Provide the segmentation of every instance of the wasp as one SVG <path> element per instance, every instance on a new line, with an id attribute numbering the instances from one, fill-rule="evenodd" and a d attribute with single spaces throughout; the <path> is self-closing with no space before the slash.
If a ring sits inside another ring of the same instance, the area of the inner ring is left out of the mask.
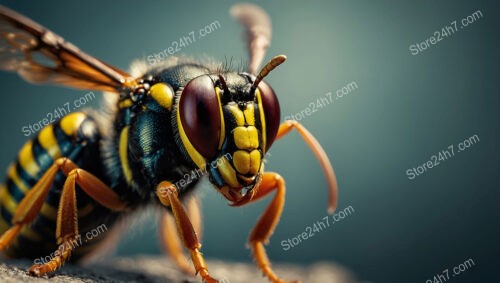
<path id="1" fill-rule="evenodd" d="M 280 218 L 285 201 L 285 180 L 278 173 L 265 171 L 264 157 L 274 142 L 296 129 L 316 156 L 326 176 L 329 193 L 328 210 L 332 214 L 337 204 L 337 183 L 333 167 L 321 145 L 307 129 L 296 121 L 280 122 L 280 106 L 274 90 L 263 79 L 287 58 L 283 55 L 276 56 L 259 69 L 271 40 L 271 19 L 264 10 L 252 4 L 236 4 L 230 10 L 232 16 L 244 27 L 249 55 L 247 71 L 230 70 L 215 62 L 202 62 L 186 57 L 172 57 L 156 65 L 138 64 L 130 74 L 85 53 L 50 30 L 5 7 L 0 7 L 0 69 L 16 72 L 29 83 L 46 83 L 86 90 L 104 91 L 105 102 L 101 110 L 89 109 L 69 114 L 43 128 L 35 137 L 24 144 L 15 160 L 8 169 L 6 181 L 0 190 L 0 249 L 9 257 L 34 259 L 52 254 L 48 262 L 36 262 L 27 272 L 38 277 L 53 273 L 67 261 L 79 261 L 106 243 L 105 236 L 74 246 L 75 239 L 101 225 L 111 227 L 126 216 L 144 206 L 155 206 L 161 208 L 160 231 L 162 244 L 180 268 L 189 273 L 199 275 L 204 282 L 215 282 L 202 255 L 200 242 L 201 216 L 192 192 L 201 178 L 194 178 L 189 182 L 183 181 L 185 174 L 207 175 L 214 188 L 233 206 L 238 207 L 252 203 L 274 193 L 272 200 L 250 233 L 248 244 L 259 270 L 272 282 L 286 282 L 273 272 L 265 248 Z M 184 255 L 183 248 L 189 253 L 191 264 Z"/>

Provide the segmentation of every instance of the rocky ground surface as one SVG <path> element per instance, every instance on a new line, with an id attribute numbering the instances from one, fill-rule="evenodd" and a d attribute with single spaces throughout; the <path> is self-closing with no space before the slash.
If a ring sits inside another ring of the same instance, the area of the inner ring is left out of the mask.
<path id="1" fill-rule="evenodd" d="M 0 262 L 0 282 L 48 282 L 52 283 L 67 282 L 169 282 L 181 283 L 200 282 L 198 279 L 187 276 L 177 270 L 173 264 L 163 257 L 156 257 L 145 256 L 129 258 L 117 258 L 85 266 L 67 264 L 51 278 L 34 278 L 27 275 L 26 271 L 32 262 L 12 260 Z M 299 279 L 305 283 L 355 283 L 360 282 L 347 270 L 331 262 L 321 262 L 306 266 L 302 266 L 290 264 L 277 264 L 273 265 L 277 273 L 285 279 Z M 210 259 L 207 263 L 212 274 L 224 283 L 267 282 L 253 264 L 249 263 L 225 262 Z"/>

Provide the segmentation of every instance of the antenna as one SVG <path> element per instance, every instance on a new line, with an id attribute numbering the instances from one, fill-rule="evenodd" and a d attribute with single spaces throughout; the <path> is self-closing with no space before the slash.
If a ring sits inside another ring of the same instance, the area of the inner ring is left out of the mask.
<path id="1" fill-rule="evenodd" d="M 252 92 L 256 89 L 258 85 L 262 80 L 265 77 L 273 70 L 278 66 L 282 64 L 287 58 L 285 55 L 278 55 L 271 59 L 261 70 L 253 83 L 251 88 Z"/>
<path id="2" fill-rule="evenodd" d="M 271 24 L 271 20 L 268 14 L 261 8 L 253 4 L 245 3 L 237 4 L 231 7 L 230 13 L 244 28 L 250 60 L 248 67 L 248 72 L 255 75 L 265 56 L 266 51 L 270 44 L 272 31 Z"/>

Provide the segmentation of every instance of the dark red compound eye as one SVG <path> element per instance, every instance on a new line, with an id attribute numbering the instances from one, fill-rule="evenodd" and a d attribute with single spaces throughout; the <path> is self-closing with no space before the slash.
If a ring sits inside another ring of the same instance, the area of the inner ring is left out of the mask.
<path id="1" fill-rule="evenodd" d="M 209 76 L 201 76 L 192 80 L 187 84 L 182 93 L 179 104 L 179 113 L 181 122 L 184 130 L 189 140 L 196 150 L 203 156 L 208 159 L 214 158 L 217 152 L 221 129 L 221 125 L 220 108 L 213 83 Z"/>
<path id="2" fill-rule="evenodd" d="M 268 84 L 261 80 L 258 87 L 260 91 L 261 95 L 264 112 L 265 117 L 266 129 L 266 151 L 270 148 L 276 137 L 280 123 L 280 108 L 278 100 L 273 90 Z"/>

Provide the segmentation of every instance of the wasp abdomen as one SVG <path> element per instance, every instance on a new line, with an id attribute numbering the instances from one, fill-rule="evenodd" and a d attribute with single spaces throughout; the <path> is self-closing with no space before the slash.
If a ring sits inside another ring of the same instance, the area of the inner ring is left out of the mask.
<path id="1" fill-rule="evenodd" d="M 0 190 L 0 234 L 6 231 L 12 224 L 12 218 L 18 205 L 46 171 L 58 158 L 65 157 L 70 159 L 80 167 L 98 176 L 101 180 L 106 181 L 99 150 L 100 135 L 96 123 L 92 117 L 82 112 L 76 112 L 68 115 L 53 124 L 43 128 L 35 138 L 26 142 L 20 151 L 17 158 L 9 167 L 5 185 Z M 31 225 L 25 226 L 17 238 L 6 250 L 6 254 L 12 257 L 23 257 L 34 258 L 47 256 L 57 248 L 55 238 L 57 209 L 65 177 L 60 171 L 56 177 L 40 212 Z M 103 224 L 111 224 L 111 220 L 116 219 L 116 214 L 111 213 L 84 194 L 81 190 L 77 190 L 79 227 L 81 234 Z M 73 256 L 76 260 L 82 253 L 88 251 L 93 245 L 98 243 L 100 239 L 94 239 L 84 248 L 75 250 Z"/>

